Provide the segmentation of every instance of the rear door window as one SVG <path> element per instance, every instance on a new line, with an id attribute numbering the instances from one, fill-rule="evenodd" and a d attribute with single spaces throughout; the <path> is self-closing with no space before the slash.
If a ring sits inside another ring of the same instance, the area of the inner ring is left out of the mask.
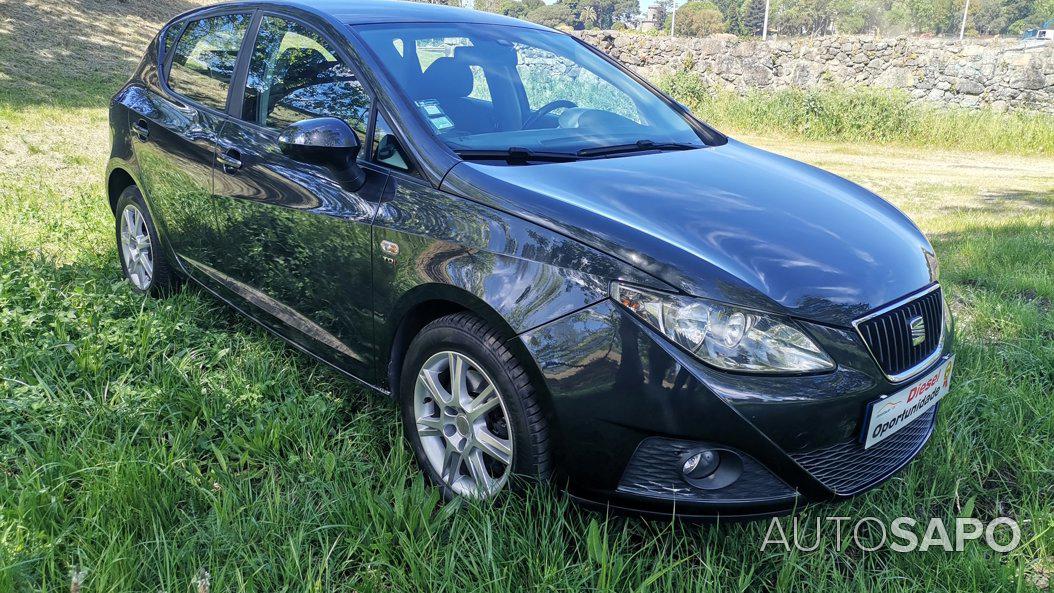
<path id="1" fill-rule="evenodd" d="M 267 15 L 262 21 L 253 49 L 247 75 L 242 115 L 242 119 L 265 127 L 279 129 L 301 120 L 318 117 L 334 117 L 344 120 L 354 129 L 364 144 L 371 99 L 351 69 L 338 58 L 334 50 L 320 34 L 296 22 Z"/>
<path id="2" fill-rule="evenodd" d="M 204 18 L 190 23 L 176 45 L 168 77 L 168 85 L 175 92 L 193 101 L 218 110 L 225 110 L 228 92 L 235 68 L 239 51 L 250 20 L 250 14 L 231 14 Z"/>

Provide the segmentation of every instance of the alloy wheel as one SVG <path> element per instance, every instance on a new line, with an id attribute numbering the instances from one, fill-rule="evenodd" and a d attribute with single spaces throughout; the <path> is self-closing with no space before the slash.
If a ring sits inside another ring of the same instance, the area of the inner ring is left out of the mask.
<path id="1" fill-rule="evenodd" d="M 418 373 L 414 394 L 415 427 L 428 462 L 446 485 L 458 495 L 475 498 L 487 498 L 493 496 L 505 486 L 510 476 L 513 457 L 513 441 L 506 405 L 496 386 L 479 364 L 466 355 L 451 351 L 442 351 L 428 358 Z"/>
<path id="2" fill-rule="evenodd" d="M 144 291 L 148 289 L 154 272 L 153 250 L 146 220 L 139 208 L 130 204 L 122 210 L 121 239 L 121 253 L 128 277 L 135 287 Z"/>

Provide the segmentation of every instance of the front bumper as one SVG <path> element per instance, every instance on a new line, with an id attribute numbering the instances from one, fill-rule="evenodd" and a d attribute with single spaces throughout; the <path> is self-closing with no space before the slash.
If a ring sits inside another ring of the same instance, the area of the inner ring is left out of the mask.
<path id="1" fill-rule="evenodd" d="M 757 517 L 789 512 L 805 503 L 847 497 L 881 483 L 914 458 L 931 436 L 937 411 L 925 414 L 890 438 L 865 452 L 858 438 L 868 402 L 904 386 L 888 382 L 854 331 L 806 323 L 801 325 L 837 361 L 837 369 L 825 374 L 782 377 L 728 373 L 712 369 L 682 351 L 609 299 L 521 335 L 521 340 L 538 364 L 548 392 L 557 465 L 572 497 L 612 509 L 647 514 L 676 514 L 686 517 Z M 726 449 L 742 460 L 743 476 L 726 488 L 715 490 L 693 488 L 679 477 L 684 451 L 704 446 Z M 930 368 L 943 363 L 950 354 L 950 335 L 939 358 Z"/>

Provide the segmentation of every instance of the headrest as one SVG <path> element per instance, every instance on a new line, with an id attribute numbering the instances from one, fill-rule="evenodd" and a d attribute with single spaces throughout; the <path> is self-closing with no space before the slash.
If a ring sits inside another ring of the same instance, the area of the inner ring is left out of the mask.
<path id="1" fill-rule="evenodd" d="M 468 64 L 450 57 L 440 57 L 427 67 L 422 76 L 422 93 L 433 96 L 466 97 L 472 92 L 474 80 L 472 72 Z"/>

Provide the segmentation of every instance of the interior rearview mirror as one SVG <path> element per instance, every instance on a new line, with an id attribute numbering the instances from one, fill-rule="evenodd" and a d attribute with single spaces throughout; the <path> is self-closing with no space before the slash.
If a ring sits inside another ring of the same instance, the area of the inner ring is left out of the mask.
<path id="1" fill-rule="evenodd" d="M 356 159 L 361 148 L 361 144 L 356 134 L 345 121 L 332 117 L 319 117 L 296 122 L 285 128 L 279 135 L 278 143 L 283 153 L 290 157 L 299 161 L 324 166 L 330 169 L 336 181 L 347 191 L 356 191 L 362 187 L 365 182 L 365 173 L 357 164 Z"/>

